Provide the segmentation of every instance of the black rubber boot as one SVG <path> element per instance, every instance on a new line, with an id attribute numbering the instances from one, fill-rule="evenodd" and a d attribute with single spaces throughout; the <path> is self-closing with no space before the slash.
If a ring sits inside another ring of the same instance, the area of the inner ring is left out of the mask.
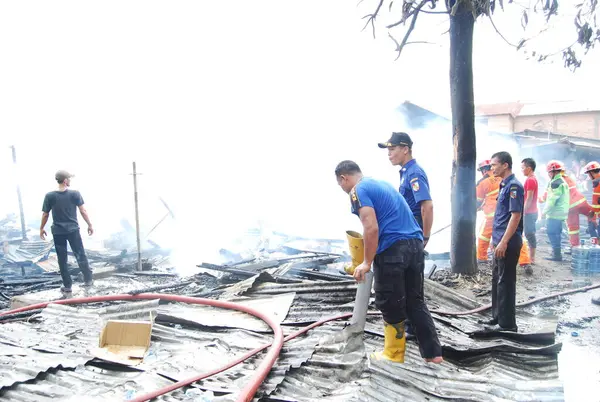
<path id="1" fill-rule="evenodd" d="M 553 248 L 552 256 L 551 257 L 547 257 L 544 259 L 551 261 L 562 261 L 562 257 L 561 250 L 560 248 Z"/>
<path id="2" fill-rule="evenodd" d="M 498 324 L 498 320 L 493 318 L 492 319 L 486 320 L 478 320 L 478 322 L 479 324 L 488 325 L 490 326 Z"/>
<path id="3" fill-rule="evenodd" d="M 500 325 L 496 324 L 497 325 L 486 327 L 486 331 L 493 332 L 518 332 L 518 328 L 516 327 L 517 326 L 508 328 L 502 327 Z"/>

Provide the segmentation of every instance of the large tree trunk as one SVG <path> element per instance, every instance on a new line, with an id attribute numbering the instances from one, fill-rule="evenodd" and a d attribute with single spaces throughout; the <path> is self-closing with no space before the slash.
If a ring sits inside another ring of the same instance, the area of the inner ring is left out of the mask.
<path id="1" fill-rule="evenodd" d="M 451 261 L 452 271 L 456 273 L 472 274 L 477 272 L 475 245 L 476 201 L 475 188 L 476 144 L 474 121 L 474 106 L 472 53 L 474 18 L 471 11 L 464 7 L 465 2 L 461 2 L 456 15 L 450 17 L 450 80 L 454 154 L 452 171 L 451 202 L 452 208 Z"/>

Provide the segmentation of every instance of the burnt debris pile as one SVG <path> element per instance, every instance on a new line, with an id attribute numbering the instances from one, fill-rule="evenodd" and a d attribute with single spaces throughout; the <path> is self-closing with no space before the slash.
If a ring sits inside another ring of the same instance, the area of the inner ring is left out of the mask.
<path id="1" fill-rule="evenodd" d="M 348 259 L 345 241 L 295 238 L 278 234 L 281 241 L 261 241 L 253 248 L 221 249 L 219 261 L 197 262 L 195 271 L 183 277 L 171 263 L 167 252 L 159 248 L 143 253 L 147 270 L 137 272 L 135 255 L 117 249 L 90 252 L 89 258 L 96 276 L 94 287 L 86 290 L 74 289 L 73 298 L 109 295 L 135 295 L 139 299 L 78 305 L 50 304 L 44 308 L 0 317 L 0 397 L 10 400 L 60 400 L 81 394 L 98 401 L 133 400 L 179 381 L 219 368 L 243 355 L 249 356 L 232 367 L 169 393 L 155 400 L 178 400 L 235 401 L 265 358 L 268 349 L 252 354 L 253 350 L 271 344 L 277 336 L 262 320 L 244 313 L 204 305 L 200 306 L 160 299 L 172 296 L 199 297 L 210 300 L 236 303 L 261 312 L 278 324 L 287 338 L 275 363 L 258 389 L 255 400 L 374 400 L 378 401 L 401 400 L 564 400 L 563 389 L 558 377 L 557 354 L 561 347 L 555 340 L 556 321 L 536 318 L 520 310 L 518 318 L 521 334 L 509 337 L 494 333 L 489 337 L 478 336 L 478 319 L 485 318 L 486 311 L 466 316 L 453 315 L 449 312 L 477 309 L 480 304 L 428 279 L 425 284 L 425 294 L 434 318 L 446 360 L 442 365 L 433 366 L 421 360 L 415 340 L 408 341 L 405 364 L 395 364 L 368 360 L 369 354 L 383 345 L 382 320 L 371 300 L 368 320 L 364 333 L 349 325 L 348 317 L 353 311 L 357 283 L 342 270 Z M 40 263 L 51 261 L 53 252 L 39 247 L 39 253 L 44 255 L 36 261 L 32 247 L 24 277 L 20 267 L 4 271 L 0 285 L 4 305 L 19 303 L 25 304 L 60 299 L 60 275 L 38 267 Z M 151 338 L 142 359 L 130 364 L 113 361 L 98 353 L 99 337 L 106 320 L 151 320 Z M 336 318 L 295 337 L 291 337 L 310 325 L 331 318 Z M 19 244 L 2 263 L 12 266 L 13 256 L 23 252 Z M 502 379 L 489 374 L 502 371 Z"/>

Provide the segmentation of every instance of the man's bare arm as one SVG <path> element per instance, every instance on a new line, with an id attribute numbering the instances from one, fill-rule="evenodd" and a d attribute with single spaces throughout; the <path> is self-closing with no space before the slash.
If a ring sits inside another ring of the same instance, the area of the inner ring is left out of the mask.
<path id="1" fill-rule="evenodd" d="M 371 265 L 374 260 L 378 246 L 378 236 L 379 230 L 376 215 L 374 209 L 371 207 L 362 207 L 359 211 L 359 216 L 363 227 L 364 249 L 364 263 Z"/>
<path id="2" fill-rule="evenodd" d="M 535 202 L 533 195 L 533 190 L 528 190 L 526 194 L 525 204 L 524 206 L 524 210 L 528 210 L 532 207 L 534 202 Z"/>
<path id="3" fill-rule="evenodd" d="M 87 210 L 86 210 L 84 205 L 80 205 L 82 206 L 79 206 L 79 210 L 83 218 L 87 224 L 88 226 L 88 233 L 91 235 L 93 232 L 93 227 L 88 215 Z"/>
<path id="4" fill-rule="evenodd" d="M 420 202 L 421 210 L 421 214 L 423 222 L 423 234 L 425 238 L 429 238 L 431 231 L 433 220 L 433 202 L 430 200 Z"/>
<path id="5" fill-rule="evenodd" d="M 40 231 L 40 238 L 44 241 L 46 237 L 46 233 L 44 229 L 47 222 L 49 218 L 49 212 L 43 212 L 41 220 Z"/>
<path id="6" fill-rule="evenodd" d="M 41 221 L 40 231 L 44 230 L 45 227 L 48 221 L 49 217 L 49 213 L 47 212 L 43 212 L 42 216 Z"/>

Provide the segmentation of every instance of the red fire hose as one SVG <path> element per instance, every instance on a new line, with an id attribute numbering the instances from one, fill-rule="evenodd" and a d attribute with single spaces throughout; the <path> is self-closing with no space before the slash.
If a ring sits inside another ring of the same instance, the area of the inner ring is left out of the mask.
<path id="1" fill-rule="evenodd" d="M 177 295 L 147 293 L 147 294 L 130 295 L 126 294 L 97 296 L 71 299 L 66 299 L 32 305 L 0 313 L 0 316 L 44 308 L 50 303 L 59 304 L 80 304 L 111 301 L 156 299 L 193 304 L 205 305 L 240 311 L 250 314 L 262 320 L 270 326 L 274 333 L 273 343 L 252 351 L 224 367 L 202 375 L 175 383 L 171 385 L 134 399 L 135 402 L 140 402 L 149 400 L 225 370 L 245 360 L 251 356 L 271 346 L 269 351 L 249 382 L 242 390 L 237 400 L 246 402 L 251 401 L 259 387 L 269 373 L 280 353 L 284 340 L 283 333 L 279 324 L 266 314 L 252 308 L 236 303 Z M 305 330 L 311 329 L 308 326 Z"/>
<path id="2" fill-rule="evenodd" d="M 268 324 L 274 330 L 274 342 L 270 345 L 264 345 L 251 351 L 227 364 L 222 367 L 170 385 L 132 400 L 134 402 L 142 402 L 150 400 L 159 396 L 222 372 L 240 363 L 272 346 L 254 375 L 241 392 L 238 401 L 250 402 L 273 366 L 280 353 L 283 343 L 295 338 L 322 324 L 332 321 L 351 317 L 353 313 L 348 313 L 318 321 L 284 338 L 280 325 L 268 316 L 256 310 L 239 304 L 211 299 L 206 299 L 176 295 L 147 293 L 149 294 L 127 295 L 129 294 L 97 296 L 73 299 L 66 299 L 32 305 L 3 312 L 0 312 L 0 316 L 8 315 L 43 308 L 52 303 L 59 304 L 80 304 L 111 301 L 128 300 L 160 299 L 170 301 L 213 306 L 241 311 L 253 315 Z M 586 287 L 552 294 L 517 304 L 519 306 L 529 305 L 544 300 L 555 297 L 600 288 L 600 283 Z M 430 310 L 439 314 L 448 315 L 468 315 L 485 311 L 492 306 L 486 305 L 469 311 L 457 312 L 451 312 Z M 369 315 L 377 315 L 380 313 L 369 313 Z"/>

